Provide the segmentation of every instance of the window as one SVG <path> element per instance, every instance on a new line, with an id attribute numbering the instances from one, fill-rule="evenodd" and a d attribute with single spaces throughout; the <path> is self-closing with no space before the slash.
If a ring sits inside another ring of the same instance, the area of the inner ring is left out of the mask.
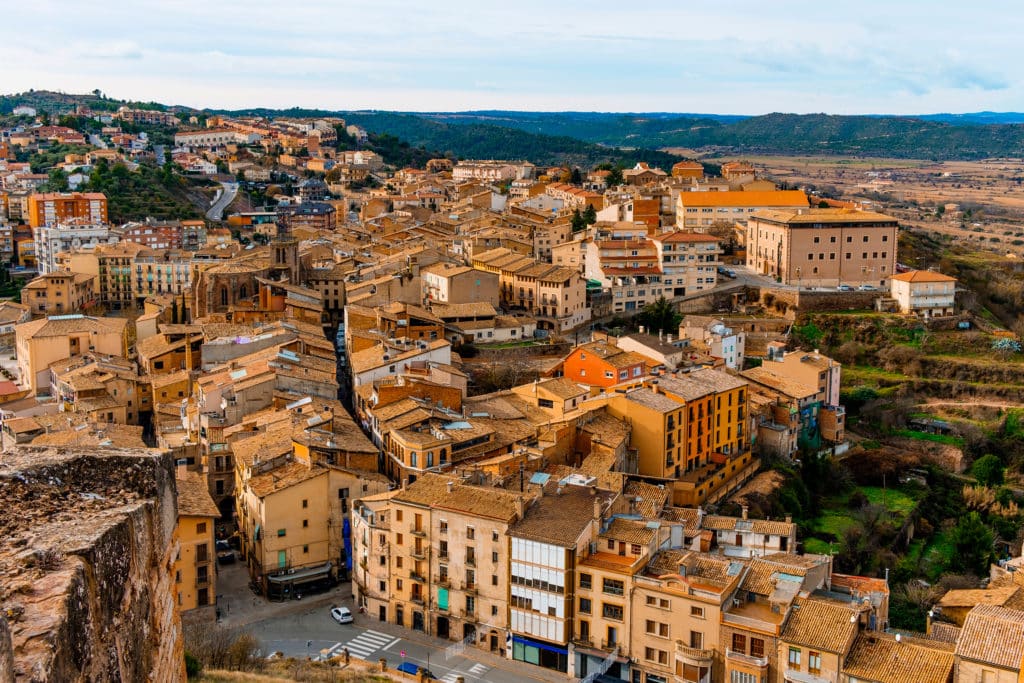
<path id="1" fill-rule="evenodd" d="M 730 683 L 760 683 L 760 679 L 757 675 L 749 673 L 734 670 L 731 672 Z"/>
<path id="2" fill-rule="evenodd" d="M 590 574 L 582 573 L 579 576 L 579 588 L 584 589 L 590 590 L 592 587 L 592 577 Z"/>
<path id="3" fill-rule="evenodd" d="M 790 668 L 799 669 L 800 667 L 801 651 L 799 648 L 789 647 L 788 661 Z"/>
<path id="4" fill-rule="evenodd" d="M 499 539 L 499 532 L 495 530 L 493 531 L 492 532 L 492 542 L 498 543 Z M 495 556 L 495 558 L 495 563 L 497 560 Z"/>
<path id="5" fill-rule="evenodd" d="M 207 530 L 207 522 L 200 522 L 202 523 L 197 523 L 196 528 L 196 534 L 205 534 Z"/>
<path id="6" fill-rule="evenodd" d="M 646 601 L 646 605 L 651 606 L 656 606 L 658 601 L 656 597 L 652 596 L 646 596 L 645 603 Z"/>
<path id="7" fill-rule="evenodd" d="M 808 657 L 808 669 L 810 673 L 819 674 L 821 667 L 821 654 L 818 652 L 810 651 Z"/>
<path id="8" fill-rule="evenodd" d="M 704 608 L 702 607 L 691 606 L 690 613 L 692 617 L 701 618 L 703 619 L 705 615 Z"/>
<path id="9" fill-rule="evenodd" d="M 277 531 L 277 535 L 278 537 L 282 537 L 286 536 L 286 529 L 278 529 Z"/>
<path id="10" fill-rule="evenodd" d="M 690 631 L 690 647 L 697 649 L 703 649 L 703 633 L 695 631 Z"/>
<path id="11" fill-rule="evenodd" d="M 466 531 L 466 538 L 470 540 L 474 539 L 475 537 L 475 529 L 472 527 L 467 526 Z"/>
<path id="12" fill-rule="evenodd" d="M 309 523 L 308 519 L 304 519 L 302 523 L 303 528 L 308 528 L 309 524 Z"/>
<path id="13" fill-rule="evenodd" d="M 615 605 L 607 603 L 603 603 L 602 608 L 602 615 L 604 618 L 619 621 L 623 621 L 623 607 L 619 605 Z"/>
<path id="14" fill-rule="evenodd" d="M 608 551 L 609 550 L 614 551 L 616 547 L 615 542 L 614 540 L 610 539 L 607 542 Z"/>
<path id="15" fill-rule="evenodd" d="M 637 544 L 631 544 L 631 554 L 636 555 L 640 555 L 641 551 L 641 546 Z"/>
<path id="16" fill-rule="evenodd" d="M 396 568 L 402 568 L 403 566 L 403 557 L 401 556 L 396 556 Z"/>
<path id="17" fill-rule="evenodd" d="M 308 499 L 303 499 L 302 502 L 302 508 L 308 508 Z"/>
<path id="18" fill-rule="evenodd" d="M 750 655 L 754 657 L 764 657 L 764 640 L 760 638 L 751 638 L 750 645 Z"/>
<path id="19" fill-rule="evenodd" d="M 592 601 L 588 598 L 579 598 L 579 609 L 580 613 L 587 614 L 591 614 L 592 608 Z"/>
<path id="20" fill-rule="evenodd" d="M 441 519 L 440 524 L 440 533 L 443 534 L 447 534 L 448 530 L 448 525 L 447 521 Z"/>
<path id="21" fill-rule="evenodd" d="M 397 522 L 401 522 L 403 519 L 403 511 L 399 509 L 395 513 L 396 517 L 395 518 Z"/>
<path id="22" fill-rule="evenodd" d="M 624 594 L 624 582 L 620 580 L 605 578 L 604 577 L 602 591 L 607 594 L 616 595 L 620 596 Z"/>
<path id="23" fill-rule="evenodd" d="M 499 561 L 498 552 L 496 551 L 492 551 L 492 563 L 496 563 Z"/>
<path id="24" fill-rule="evenodd" d="M 746 636 L 740 634 L 734 633 L 732 637 L 732 651 L 739 653 L 746 654 Z"/>
<path id="25" fill-rule="evenodd" d="M 307 545 L 303 545 L 303 552 L 304 554 L 308 554 L 309 550 L 309 546 Z"/>

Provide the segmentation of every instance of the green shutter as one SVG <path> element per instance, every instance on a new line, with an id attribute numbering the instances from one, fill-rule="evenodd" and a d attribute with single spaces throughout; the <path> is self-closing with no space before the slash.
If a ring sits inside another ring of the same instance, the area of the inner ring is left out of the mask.
<path id="1" fill-rule="evenodd" d="M 444 610 L 448 610 L 449 602 L 449 593 L 448 589 L 444 588 L 438 588 L 438 595 L 437 604 L 439 609 Z"/>

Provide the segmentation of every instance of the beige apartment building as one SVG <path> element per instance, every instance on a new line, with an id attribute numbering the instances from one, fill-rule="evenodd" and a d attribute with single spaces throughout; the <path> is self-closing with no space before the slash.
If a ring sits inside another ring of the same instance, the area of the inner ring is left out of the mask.
<path id="1" fill-rule="evenodd" d="M 781 283 L 803 287 L 871 286 L 883 290 L 889 290 L 889 281 L 895 272 L 898 224 L 896 219 L 880 213 L 849 209 L 815 209 L 758 211 L 747 220 L 747 266 L 760 273 L 776 277 Z"/>
<path id="2" fill-rule="evenodd" d="M 30 306 L 32 316 L 55 315 L 83 312 L 95 303 L 95 278 L 90 274 L 59 271 L 39 276 L 26 284 L 21 293 L 21 303 Z"/>
<path id="3" fill-rule="evenodd" d="M 15 326 L 15 343 L 17 359 L 22 380 L 36 394 L 46 393 L 50 387 L 50 366 L 59 361 L 90 352 L 106 355 L 128 357 L 128 320 L 120 318 L 104 318 L 73 314 L 43 318 Z"/>
<path id="4" fill-rule="evenodd" d="M 175 535 L 178 545 L 178 551 L 174 566 L 176 597 L 179 610 L 183 613 L 196 610 L 196 617 L 213 620 L 214 615 L 200 608 L 216 605 L 216 561 L 214 523 L 221 515 L 208 492 L 205 480 L 197 473 L 178 468 L 177 477 L 178 505 L 178 519 Z"/>
<path id="5" fill-rule="evenodd" d="M 401 490 L 357 500 L 353 517 L 353 548 L 356 564 L 353 582 L 355 602 L 376 618 L 446 639 L 457 640 L 505 656 L 508 641 L 509 547 L 508 527 L 525 513 L 525 497 L 519 493 L 470 485 L 456 478 L 427 473 Z"/>

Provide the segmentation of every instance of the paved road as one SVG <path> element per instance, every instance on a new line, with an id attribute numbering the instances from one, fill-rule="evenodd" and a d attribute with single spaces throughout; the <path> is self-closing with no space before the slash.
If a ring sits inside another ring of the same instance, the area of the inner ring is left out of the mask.
<path id="1" fill-rule="evenodd" d="M 218 221 L 222 219 L 224 210 L 234 201 L 239 187 L 237 182 L 221 182 L 222 190 L 206 214 L 207 219 Z"/>
<path id="2" fill-rule="evenodd" d="M 338 624 L 331 618 L 328 605 L 301 612 L 250 624 L 247 629 L 260 640 L 263 651 L 267 653 L 280 652 L 287 656 L 325 659 L 339 655 L 347 648 L 351 657 L 375 663 L 384 657 L 392 668 L 403 662 L 411 662 L 432 672 L 438 680 L 453 683 L 459 675 L 468 683 L 513 683 L 524 680 L 565 681 L 563 675 L 468 648 L 464 654 L 446 657 L 446 649 L 455 643 L 408 631 L 356 613 L 356 624 Z"/>

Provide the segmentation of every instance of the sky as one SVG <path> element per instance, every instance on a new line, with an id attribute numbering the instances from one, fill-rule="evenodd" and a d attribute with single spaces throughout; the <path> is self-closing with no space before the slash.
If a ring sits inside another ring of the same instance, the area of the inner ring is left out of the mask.
<path id="1" fill-rule="evenodd" d="M 1018 1 L 874 0 L 759 1 L 621 0 L 437 0 L 410 2 L 391 0 L 139 0 L 97 3 L 64 0 L 0 1 L 5 26 L 0 91 L 7 94 L 35 88 L 77 93 L 99 89 L 111 97 L 213 108 L 298 107 L 347 110 L 452 111 L 488 109 L 551 111 L 648 111 L 747 114 L 795 112 L 923 114 L 943 112 L 1024 111 L 1024 62 L 1019 56 L 1024 17 Z"/>

